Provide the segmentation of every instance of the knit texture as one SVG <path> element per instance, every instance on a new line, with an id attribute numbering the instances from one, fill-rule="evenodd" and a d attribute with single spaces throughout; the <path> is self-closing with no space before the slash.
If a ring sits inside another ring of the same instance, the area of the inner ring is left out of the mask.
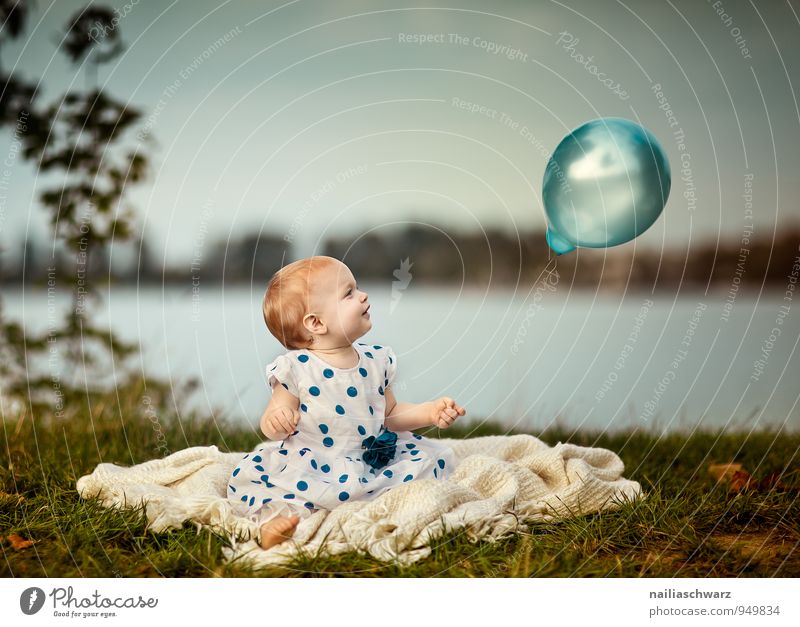
<path id="1" fill-rule="evenodd" d="M 101 462 L 92 473 L 78 479 L 77 489 L 82 498 L 97 497 L 107 507 L 135 507 L 143 504 L 150 531 L 159 532 L 179 528 L 188 520 L 199 529 L 205 526 L 230 538 L 230 548 L 223 549 L 226 558 L 261 566 L 284 563 L 303 551 L 311 555 L 333 555 L 353 550 L 367 553 L 380 560 L 406 565 L 430 555 L 430 541 L 449 531 L 462 531 L 472 542 L 481 539 L 493 541 L 527 527 L 531 521 L 550 521 L 618 508 L 621 503 L 643 496 L 639 482 L 623 479 L 624 464 L 613 451 L 561 443 L 551 447 L 530 434 L 440 440 L 453 448 L 458 466 L 448 480 L 422 479 L 402 484 L 371 501 L 346 502 L 331 511 L 320 510 L 300 522 L 293 537 L 265 552 L 257 545 L 258 525 L 234 513 L 226 496 L 227 478 L 245 453 L 221 453 L 216 446 L 188 448 L 165 457 L 128 467 Z M 277 449 L 279 442 L 267 442 L 265 446 Z"/>

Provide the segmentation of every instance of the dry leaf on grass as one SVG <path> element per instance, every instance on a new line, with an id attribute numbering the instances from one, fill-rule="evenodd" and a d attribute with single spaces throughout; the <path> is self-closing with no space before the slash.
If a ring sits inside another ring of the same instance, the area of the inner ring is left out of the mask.
<path id="1" fill-rule="evenodd" d="M 758 482 L 747 472 L 743 470 L 738 470 L 733 473 L 730 479 L 729 489 L 735 492 L 739 492 L 750 489 L 758 489 Z"/>
<path id="2" fill-rule="evenodd" d="M 739 463 L 727 463 L 725 464 L 711 464 L 708 468 L 709 473 L 719 482 L 728 482 L 735 472 L 742 471 L 742 465 Z"/>
<path id="3" fill-rule="evenodd" d="M 786 485 L 782 480 L 783 473 L 774 472 L 761 480 L 757 480 L 738 463 L 727 463 L 725 464 L 711 464 L 708 468 L 709 473 L 715 478 L 718 484 L 727 483 L 730 491 L 737 492 L 752 490 L 759 492 L 780 491 L 798 492 L 799 488 Z"/>
<path id="4" fill-rule="evenodd" d="M 16 499 L 18 503 L 19 503 L 25 500 L 24 496 L 17 494 L 10 494 L 0 489 L 0 499 Z"/>
<path id="5" fill-rule="evenodd" d="M 774 491 L 792 492 L 796 493 L 800 491 L 800 488 L 786 485 L 782 480 L 783 473 L 773 472 L 759 482 L 758 489 L 763 492 Z"/>
<path id="6" fill-rule="evenodd" d="M 37 541 L 33 540 L 26 540 L 17 534 L 13 533 L 6 538 L 11 544 L 14 550 L 18 551 L 26 549 L 33 545 Z"/>

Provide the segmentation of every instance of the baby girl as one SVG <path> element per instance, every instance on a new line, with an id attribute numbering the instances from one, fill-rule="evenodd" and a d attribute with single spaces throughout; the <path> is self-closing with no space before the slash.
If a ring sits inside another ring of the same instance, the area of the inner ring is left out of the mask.
<path id="1" fill-rule="evenodd" d="M 292 536 L 300 520 L 320 509 L 330 510 L 347 501 L 371 500 L 402 483 L 420 478 L 446 479 L 454 469 L 453 449 L 439 442 L 410 432 L 425 426 L 448 427 L 466 411 L 448 396 L 420 404 L 399 402 L 390 389 L 397 370 L 397 358 L 391 347 L 355 342 L 372 329 L 367 293 L 359 289 L 349 267 L 332 257 L 316 256 L 285 265 L 270 281 L 264 298 L 263 313 L 268 329 L 288 350 L 265 368 L 273 395 L 261 419 L 260 428 L 267 438 L 281 441 L 279 448 L 266 453 L 263 446 L 246 455 L 231 474 L 227 495 L 235 510 L 260 525 L 259 545 L 266 550 Z"/>

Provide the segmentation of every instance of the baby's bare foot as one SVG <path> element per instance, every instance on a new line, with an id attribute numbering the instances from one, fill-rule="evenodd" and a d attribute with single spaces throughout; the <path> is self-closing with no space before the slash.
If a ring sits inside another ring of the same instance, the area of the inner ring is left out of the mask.
<path id="1" fill-rule="evenodd" d="M 268 549 L 284 541 L 293 535 L 300 520 L 300 516 L 294 515 L 290 517 L 284 516 L 279 516 L 264 524 L 260 528 L 260 545 L 262 549 Z"/>

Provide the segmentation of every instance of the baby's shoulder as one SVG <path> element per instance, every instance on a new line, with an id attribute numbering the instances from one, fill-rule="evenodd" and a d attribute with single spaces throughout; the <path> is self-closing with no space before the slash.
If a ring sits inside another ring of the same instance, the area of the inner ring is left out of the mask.
<path id="1" fill-rule="evenodd" d="M 384 370 L 392 370 L 396 365 L 397 360 L 394 351 L 391 346 L 383 344 L 377 344 L 357 343 L 359 348 L 366 358 L 374 362 Z"/>
<path id="2" fill-rule="evenodd" d="M 391 346 L 381 344 L 370 344 L 358 342 L 357 345 L 361 350 L 363 352 L 369 356 L 376 357 L 384 357 L 395 356 Z"/>
<path id="3" fill-rule="evenodd" d="M 298 349 L 294 350 L 291 349 L 276 356 L 271 363 L 267 365 L 267 370 L 288 369 L 294 372 L 296 371 L 298 366 L 301 366 L 309 360 L 308 356 Z"/>

